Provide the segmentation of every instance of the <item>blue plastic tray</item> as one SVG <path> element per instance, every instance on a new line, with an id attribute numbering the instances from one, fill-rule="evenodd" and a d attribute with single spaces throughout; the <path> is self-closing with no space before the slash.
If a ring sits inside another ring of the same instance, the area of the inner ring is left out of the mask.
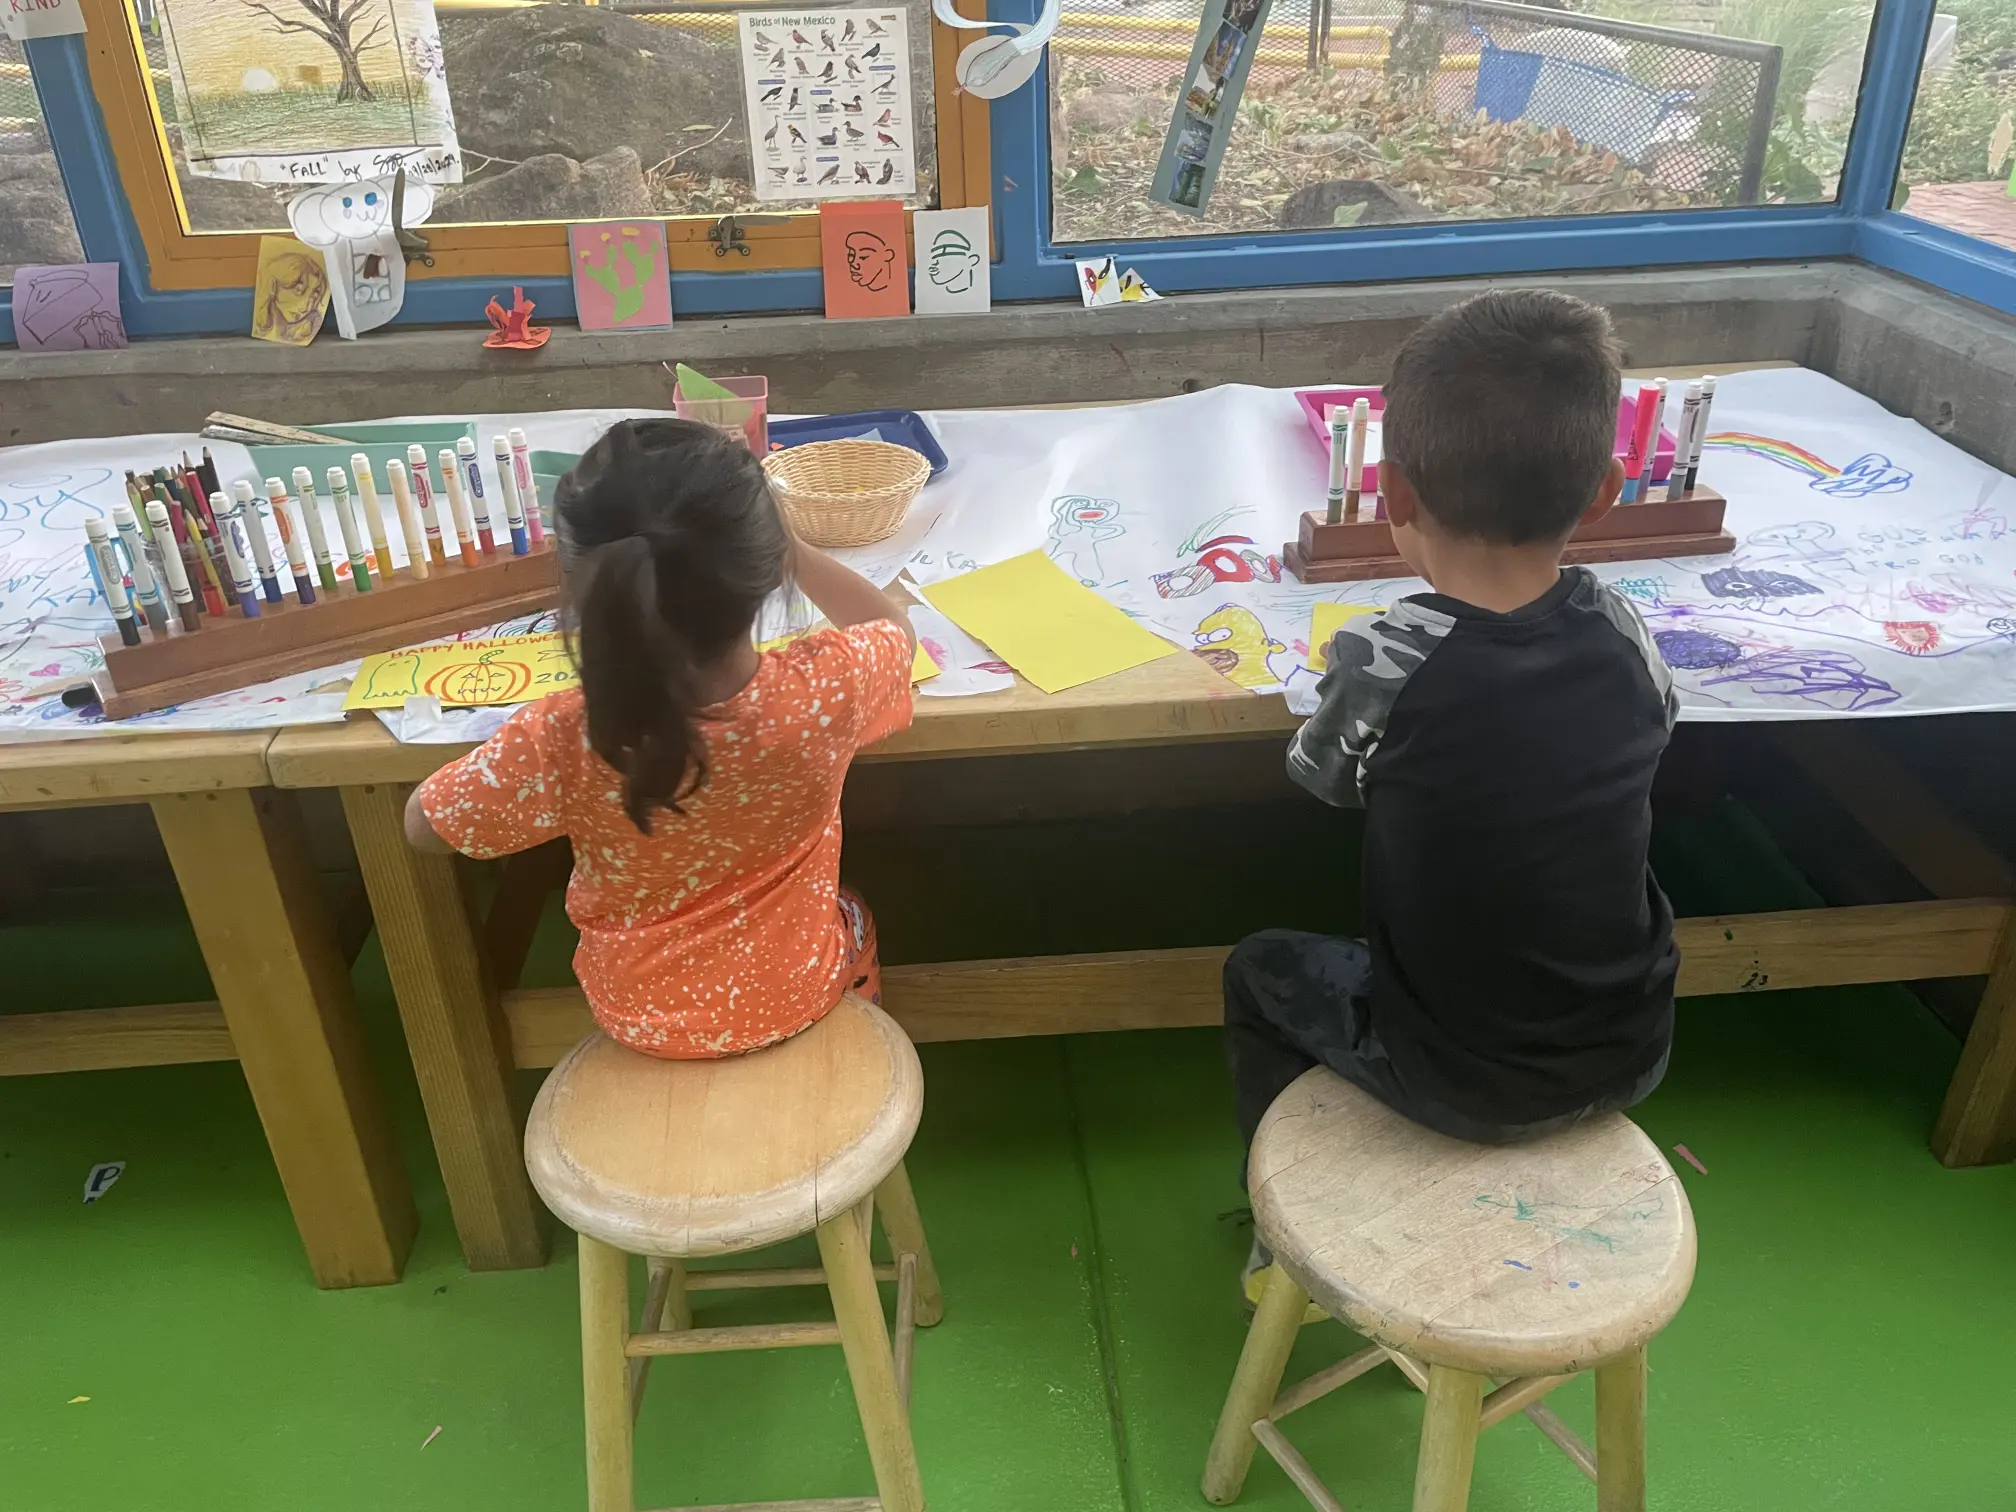
<path id="1" fill-rule="evenodd" d="M 930 429 L 915 411 L 886 409 L 769 422 L 768 434 L 773 450 L 813 442 L 864 437 L 871 431 L 880 432 L 880 438 L 918 451 L 928 459 L 934 479 L 949 466 L 947 456 Z"/>

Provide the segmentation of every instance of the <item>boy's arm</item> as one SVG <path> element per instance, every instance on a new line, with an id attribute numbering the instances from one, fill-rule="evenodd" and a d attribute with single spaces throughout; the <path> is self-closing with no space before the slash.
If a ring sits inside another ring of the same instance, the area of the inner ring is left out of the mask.
<path id="1" fill-rule="evenodd" d="M 1365 764 L 1383 738 L 1395 703 L 1407 682 L 1454 623 L 1448 616 L 1403 600 L 1387 611 L 1345 623 L 1335 634 L 1327 650 L 1327 670 L 1318 685 L 1319 708 L 1290 741 L 1287 766 L 1289 778 L 1328 804 L 1340 807 L 1362 807 Z"/>

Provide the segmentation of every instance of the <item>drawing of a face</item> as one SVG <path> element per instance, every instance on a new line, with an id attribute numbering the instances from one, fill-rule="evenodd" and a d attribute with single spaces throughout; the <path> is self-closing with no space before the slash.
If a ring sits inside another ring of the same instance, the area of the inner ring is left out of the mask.
<path id="1" fill-rule="evenodd" d="M 330 294 L 322 261 L 297 253 L 285 253 L 271 259 L 266 266 L 272 278 L 260 287 L 254 325 L 260 336 L 292 343 L 304 343 L 312 338 L 319 326 Z"/>
<path id="2" fill-rule="evenodd" d="M 391 208 L 392 188 L 390 179 L 375 179 L 305 191 L 295 196 L 288 206 L 289 221 L 299 239 L 311 246 L 330 247 L 340 240 L 364 242 L 392 230 Z M 432 211 L 434 195 L 431 185 L 408 177 L 402 209 L 402 223 L 409 228 L 423 222 Z"/>
<path id="3" fill-rule="evenodd" d="M 850 277 L 855 284 L 871 292 L 881 292 L 890 286 L 894 257 L 894 251 L 880 235 L 864 230 L 856 230 L 848 234 L 845 241 Z"/>
<path id="4" fill-rule="evenodd" d="M 934 238 L 928 253 L 928 277 L 933 284 L 949 293 L 966 293 L 974 289 L 980 258 L 967 237 L 956 229 L 946 227 Z"/>

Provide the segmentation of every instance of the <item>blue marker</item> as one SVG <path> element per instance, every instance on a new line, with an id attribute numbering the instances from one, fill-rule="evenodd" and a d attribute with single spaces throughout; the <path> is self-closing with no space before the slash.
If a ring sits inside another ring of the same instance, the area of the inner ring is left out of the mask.
<path id="1" fill-rule="evenodd" d="M 240 506 L 236 505 L 221 492 L 212 492 L 210 499 L 211 510 L 217 521 L 232 589 L 246 618 L 259 618 L 260 610 L 251 558 L 251 549 Z"/>
<path id="2" fill-rule="evenodd" d="M 529 554 L 530 549 L 525 512 L 514 474 L 512 447 L 506 436 L 493 437 L 493 456 L 496 466 L 513 553 L 520 556 Z"/>
<path id="3" fill-rule="evenodd" d="M 480 542 L 482 551 L 487 554 L 495 554 L 497 531 L 486 496 L 475 445 L 471 438 L 464 436 L 457 440 L 456 454 L 466 480 L 469 505 L 480 527 Z"/>

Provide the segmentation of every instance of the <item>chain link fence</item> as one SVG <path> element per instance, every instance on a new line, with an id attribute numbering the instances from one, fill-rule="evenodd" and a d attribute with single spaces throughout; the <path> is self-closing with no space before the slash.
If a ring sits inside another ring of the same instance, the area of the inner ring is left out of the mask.
<path id="1" fill-rule="evenodd" d="M 1195 219 L 1147 202 L 1146 194 L 1203 10 L 1202 0 L 1075 0 L 1052 43 L 1053 234 L 1064 242 L 1439 220 L 1620 212 L 1757 203 L 1782 64 L 1779 47 L 1706 32 L 1621 21 L 1499 0 L 1277 0 L 1265 22 L 1213 199 Z"/>

